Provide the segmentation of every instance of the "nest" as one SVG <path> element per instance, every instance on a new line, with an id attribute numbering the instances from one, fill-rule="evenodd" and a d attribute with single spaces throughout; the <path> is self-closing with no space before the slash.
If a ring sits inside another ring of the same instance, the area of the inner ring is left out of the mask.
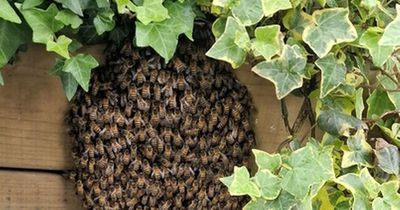
<path id="1" fill-rule="evenodd" d="M 218 179 L 230 175 L 235 165 L 246 165 L 255 138 L 250 123 L 251 101 L 247 90 L 235 77 L 230 67 L 224 63 L 205 57 L 206 44 L 181 41 L 174 58 L 167 64 L 151 49 L 132 49 L 132 43 L 128 42 L 121 48 L 113 47 L 108 51 L 106 69 L 98 69 L 93 72 L 89 93 L 79 89 L 71 105 L 71 109 L 67 117 L 70 128 L 69 132 L 73 139 L 73 157 L 75 168 L 72 176 L 75 180 L 77 192 L 81 197 L 87 209 L 241 209 L 244 203 L 242 198 L 230 196 L 225 186 Z"/>

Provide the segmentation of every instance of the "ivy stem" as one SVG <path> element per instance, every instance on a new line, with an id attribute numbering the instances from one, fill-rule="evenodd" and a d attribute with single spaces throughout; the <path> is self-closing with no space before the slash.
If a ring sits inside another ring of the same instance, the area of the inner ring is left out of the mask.
<path id="1" fill-rule="evenodd" d="M 285 126 L 290 135 L 293 135 L 293 131 L 292 128 L 289 123 L 288 116 L 288 111 L 285 98 L 284 98 L 280 100 L 281 106 L 281 111 L 282 117 L 284 121 Z"/>

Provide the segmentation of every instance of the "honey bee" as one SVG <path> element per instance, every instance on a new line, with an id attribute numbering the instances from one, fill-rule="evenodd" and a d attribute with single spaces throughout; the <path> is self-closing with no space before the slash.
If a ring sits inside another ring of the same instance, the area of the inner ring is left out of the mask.
<path id="1" fill-rule="evenodd" d="M 98 110 L 96 106 L 92 106 L 91 108 L 90 106 L 89 113 L 89 118 L 91 121 L 95 121 L 98 117 Z"/>
<path id="2" fill-rule="evenodd" d="M 184 157 L 185 161 L 187 162 L 191 162 L 195 165 L 196 165 L 195 160 L 197 160 L 197 156 L 193 153 L 192 153 L 190 154 L 189 154 L 185 156 Z"/>
<path id="3" fill-rule="evenodd" d="M 140 157 L 136 157 L 130 165 L 129 167 L 133 167 L 131 168 L 135 171 L 139 170 L 139 169 L 142 164 Z"/>
<path id="4" fill-rule="evenodd" d="M 122 80 L 120 84 L 120 89 L 124 90 L 125 89 L 129 86 L 130 82 L 130 81 L 129 77 L 124 77 L 126 78 Z"/>
<path id="5" fill-rule="evenodd" d="M 209 131 L 212 131 L 215 125 L 217 125 L 218 121 L 218 118 L 219 116 L 215 108 L 214 107 L 211 111 L 209 122 Z"/>
<path id="6" fill-rule="evenodd" d="M 197 123 L 197 127 L 204 132 L 205 132 L 207 122 L 206 121 L 204 117 L 205 116 L 200 116 Z"/>
<path id="7" fill-rule="evenodd" d="M 184 182 L 179 182 L 178 185 L 178 189 L 180 194 L 185 194 L 186 188 Z"/>
<path id="8" fill-rule="evenodd" d="M 105 148 L 108 155 L 110 159 L 115 159 L 115 155 L 111 146 L 106 145 Z"/>
<path id="9" fill-rule="evenodd" d="M 178 110 L 174 110 L 171 114 L 172 119 L 174 124 L 180 124 L 181 117 L 179 112 Z"/>
<path id="10" fill-rule="evenodd" d="M 198 144 L 201 151 L 203 151 L 207 149 L 208 147 L 206 138 L 203 136 L 202 137 L 201 136 Z"/>
<path id="11" fill-rule="evenodd" d="M 102 121 L 105 123 L 111 123 L 113 118 L 113 112 L 112 112 L 109 110 L 107 110 L 102 116 Z"/>
<path id="12" fill-rule="evenodd" d="M 98 197 L 96 198 L 97 200 L 98 205 L 102 207 L 106 205 L 107 203 L 107 195 L 105 191 L 102 191 Z"/>
<path id="13" fill-rule="evenodd" d="M 157 201 L 158 201 L 156 197 L 152 196 L 150 196 L 148 201 L 148 205 L 151 207 L 150 210 L 154 210 L 158 209 L 154 207 L 157 205 Z"/>
<path id="14" fill-rule="evenodd" d="M 166 104 L 167 103 L 169 107 L 173 109 L 177 108 L 177 102 L 176 95 L 175 93 L 168 97 Z"/>
<path id="15" fill-rule="evenodd" d="M 136 157 L 138 155 L 137 150 L 137 146 L 134 144 L 133 143 L 130 147 L 130 151 L 131 157 Z"/>
<path id="16" fill-rule="evenodd" d="M 135 197 L 131 197 L 133 198 L 129 198 L 126 202 L 127 207 L 132 207 L 133 208 L 138 202 L 137 198 Z"/>
<path id="17" fill-rule="evenodd" d="M 141 127 L 142 124 L 144 124 L 144 122 L 142 118 L 141 112 L 136 112 L 134 115 L 133 119 L 135 127 L 137 128 Z"/>
<path id="18" fill-rule="evenodd" d="M 90 144 L 91 142 L 91 134 L 88 132 L 86 132 L 82 134 L 82 137 L 84 144 Z"/>
<path id="19" fill-rule="evenodd" d="M 165 118 L 166 114 L 166 105 L 164 104 L 159 104 L 159 112 L 158 113 L 160 118 Z"/>
<path id="20" fill-rule="evenodd" d="M 173 133 L 171 130 L 171 128 L 167 127 L 165 128 L 164 129 L 161 135 L 161 138 L 163 138 L 165 142 L 170 143 L 174 134 Z"/>
<path id="21" fill-rule="evenodd" d="M 121 199 L 122 197 L 122 188 L 120 184 L 118 183 L 117 183 L 114 188 L 110 195 L 111 199 L 115 201 L 118 199 Z"/>
<path id="22" fill-rule="evenodd" d="M 218 144 L 220 139 L 220 135 L 219 135 L 218 131 L 214 131 L 211 138 L 210 139 L 210 145 L 213 146 L 217 145 Z"/>
<path id="23" fill-rule="evenodd" d="M 79 196 L 83 196 L 84 194 L 84 186 L 82 182 L 82 180 L 77 180 L 76 182 L 75 189 L 76 187 L 76 191 Z"/>
<path id="24" fill-rule="evenodd" d="M 101 129 L 99 125 L 93 121 L 90 123 L 90 128 L 91 132 L 93 132 L 97 134 L 101 132 Z"/>
<path id="25" fill-rule="evenodd" d="M 101 190 L 100 185 L 98 181 L 94 181 L 92 187 L 93 192 L 95 196 L 99 196 L 101 192 Z"/>
<path id="26" fill-rule="evenodd" d="M 181 162 L 182 156 L 180 152 L 179 151 L 175 153 L 174 156 L 174 162 L 179 163 Z"/>
<path id="27" fill-rule="evenodd" d="M 152 69 L 150 73 L 150 77 L 149 79 L 150 83 L 154 84 L 156 82 L 158 75 L 158 71 L 157 69 L 153 69 L 153 71 Z"/>
<path id="28" fill-rule="evenodd" d="M 131 155 L 130 150 L 126 149 L 125 148 L 123 156 L 122 161 L 124 165 L 129 165 L 131 159 Z"/>
<path id="29" fill-rule="evenodd" d="M 89 160 L 87 155 L 84 154 L 80 159 L 79 162 L 80 168 L 85 168 L 87 166 L 88 162 L 88 160 Z"/>
<path id="30" fill-rule="evenodd" d="M 183 139 L 179 133 L 175 133 L 177 134 L 174 134 L 173 143 L 174 146 L 178 146 L 179 147 L 183 145 Z"/>
<path id="31" fill-rule="evenodd" d="M 177 195 L 174 200 L 174 206 L 177 208 L 182 208 L 183 206 L 183 197 L 181 195 Z"/>
<path id="32" fill-rule="evenodd" d="M 172 205 L 170 201 L 163 201 L 162 205 L 158 208 L 161 210 L 169 210 L 171 205 Z"/>
<path id="33" fill-rule="evenodd" d="M 106 176 L 101 176 L 100 179 L 100 188 L 103 190 L 107 189 L 108 185 L 107 178 Z"/>
<path id="34" fill-rule="evenodd" d="M 181 72 L 185 70 L 187 67 L 185 63 L 177 57 L 175 57 L 174 59 L 173 57 L 172 63 L 174 67 L 177 72 Z"/>
<path id="35" fill-rule="evenodd" d="M 141 91 L 141 96 L 144 98 L 150 98 L 150 83 L 147 82 L 145 83 L 144 84 Z"/>
<path id="36" fill-rule="evenodd" d="M 149 124 L 145 127 L 147 128 L 147 132 L 150 138 L 154 139 L 158 134 L 156 129 L 153 128 L 151 124 Z M 158 146 L 156 145 L 156 143 L 154 147 Z"/>
<path id="37" fill-rule="evenodd" d="M 128 93 L 128 99 L 135 101 L 137 100 L 138 96 L 138 91 L 136 86 L 135 85 L 131 85 L 129 88 Z"/>
<path id="38" fill-rule="evenodd" d="M 99 169 L 102 169 L 106 168 L 108 161 L 106 157 L 106 156 L 103 155 L 97 162 L 96 164 Z"/>
<path id="39" fill-rule="evenodd" d="M 114 172 L 114 161 L 112 160 L 110 160 L 107 165 L 106 169 L 105 170 L 105 175 L 108 176 L 113 176 Z"/>
<path id="40" fill-rule="evenodd" d="M 153 177 L 157 180 L 161 180 L 159 179 L 164 178 L 164 176 L 161 170 L 157 165 L 153 165 L 153 170 L 151 176 L 152 177 Z"/>
<path id="41" fill-rule="evenodd" d="M 224 102 L 223 105 L 223 113 L 225 114 L 229 114 L 233 101 L 234 100 L 230 97 L 227 97 Z"/>
<path id="42" fill-rule="evenodd" d="M 133 103 L 130 101 L 129 100 L 126 104 L 125 109 L 124 107 L 124 112 L 125 116 L 129 118 L 130 116 L 131 118 L 133 107 Z"/>
<path id="43" fill-rule="evenodd" d="M 96 164 L 94 159 L 90 159 L 88 165 L 88 169 L 90 174 L 94 174 L 95 167 L 95 163 Z"/>
<path id="44" fill-rule="evenodd" d="M 94 96 L 96 96 L 99 91 L 100 87 L 99 82 L 93 82 L 91 88 L 91 94 Z"/>
<path id="45" fill-rule="evenodd" d="M 144 148 L 144 152 L 143 152 L 145 157 L 150 160 L 152 160 L 154 156 L 154 154 L 153 147 L 150 145 L 146 145 Z"/>
<path id="46" fill-rule="evenodd" d="M 122 115 L 120 110 L 119 109 L 115 109 L 114 112 L 113 119 L 114 117 L 114 122 L 120 126 L 123 126 L 125 123 L 125 117 Z"/>
<path id="47" fill-rule="evenodd" d="M 178 90 L 182 91 L 189 86 L 185 79 L 184 75 L 183 74 L 179 74 L 177 78 L 177 84 Z"/>
<path id="48" fill-rule="evenodd" d="M 190 135 L 187 140 L 187 143 L 190 148 L 194 148 L 197 144 L 197 140 L 195 139 L 198 137 L 192 138 Z"/>
<path id="49" fill-rule="evenodd" d="M 143 188 L 145 186 L 146 182 L 145 176 L 142 174 L 141 173 L 138 177 L 137 183 L 136 183 L 139 188 Z"/>
<path id="50" fill-rule="evenodd" d="M 108 98 L 103 98 L 101 102 L 102 108 L 104 110 L 108 110 L 110 102 Z"/>
<path id="51" fill-rule="evenodd" d="M 232 157 L 236 158 L 241 157 L 242 153 L 241 155 L 242 152 L 239 144 L 237 143 L 236 142 L 233 146 L 232 155 Z"/>
<path id="52" fill-rule="evenodd" d="M 137 68 L 137 73 L 134 75 L 133 80 L 136 81 L 137 84 L 141 84 L 146 81 L 146 78 L 144 73 L 142 69 L 140 67 L 138 70 Z"/>
<path id="53" fill-rule="evenodd" d="M 200 156 L 201 163 L 204 165 L 207 165 L 208 163 L 208 156 L 206 152 L 202 152 Z"/>
<path id="54" fill-rule="evenodd" d="M 225 127 L 228 121 L 228 117 L 225 115 L 221 115 L 223 116 L 220 116 L 218 125 L 217 126 L 218 129 L 221 129 Z"/>
<path id="55" fill-rule="evenodd" d="M 248 119 L 246 118 L 241 120 L 242 124 L 243 127 L 246 132 L 250 131 L 251 129 L 251 127 Z"/>
<path id="56" fill-rule="evenodd" d="M 171 160 L 170 159 L 172 155 L 172 148 L 170 144 L 166 144 L 164 150 L 164 156 L 167 160 Z"/>
<path id="57" fill-rule="evenodd" d="M 169 78 L 165 85 L 161 90 L 161 92 L 165 97 L 169 97 L 173 95 L 174 94 L 173 89 L 173 81 L 171 77 L 170 80 Z"/>
<path id="58" fill-rule="evenodd" d="M 157 127 L 160 122 L 160 117 L 158 112 L 157 109 L 153 108 L 152 111 L 150 121 L 151 126 L 153 127 Z"/>
<path id="59" fill-rule="evenodd" d="M 149 101 L 147 101 L 140 97 L 138 97 L 137 102 L 137 108 L 142 111 L 146 112 L 149 111 L 150 107 L 150 105 Z"/>
<path id="60" fill-rule="evenodd" d="M 152 171 L 152 167 L 150 165 L 149 161 L 147 159 L 143 159 L 142 164 L 142 170 L 146 175 L 150 175 Z"/>
<path id="61" fill-rule="evenodd" d="M 141 57 L 139 52 L 137 51 L 132 51 L 132 55 L 131 53 L 132 57 L 132 59 L 135 61 L 140 60 Z M 129 45 L 130 47 L 130 44 Z"/>
<path id="62" fill-rule="evenodd" d="M 138 140 L 141 142 L 145 141 L 147 137 L 147 133 L 145 128 L 143 127 L 141 127 L 138 132 L 137 135 Z"/>
<path id="63" fill-rule="evenodd" d="M 122 148 L 122 146 L 117 142 L 118 141 L 114 138 L 110 140 L 111 147 L 114 153 L 118 153 Z"/>

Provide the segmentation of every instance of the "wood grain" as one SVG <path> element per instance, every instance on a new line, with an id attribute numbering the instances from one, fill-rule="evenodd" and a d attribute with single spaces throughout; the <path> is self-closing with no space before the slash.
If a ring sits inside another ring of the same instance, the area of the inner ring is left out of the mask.
<path id="1" fill-rule="evenodd" d="M 0 170 L 0 209 L 5 210 L 43 210 L 47 209 L 56 210 L 81 210 L 82 208 L 81 202 L 75 194 L 73 188 L 73 184 L 66 181 L 62 176 L 54 174 L 46 173 L 18 172 L 14 171 Z"/>

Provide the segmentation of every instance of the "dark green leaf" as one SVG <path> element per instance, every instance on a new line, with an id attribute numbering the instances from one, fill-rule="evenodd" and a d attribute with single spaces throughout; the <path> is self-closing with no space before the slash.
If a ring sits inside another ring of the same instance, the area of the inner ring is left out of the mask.
<path id="1" fill-rule="evenodd" d="M 378 138 L 376 142 L 375 150 L 375 154 L 377 158 L 378 165 L 381 169 L 387 173 L 392 174 L 394 174 L 398 176 L 400 173 L 400 154 L 398 148 L 398 147 L 388 143 L 384 140 L 380 138 Z"/>
<path id="2" fill-rule="evenodd" d="M 64 65 L 63 67 L 63 71 L 71 73 L 76 80 L 85 91 L 88 91 L 89 87 L 89 83 L 91 70 L 99 65 L 97 61 L 90 55 L 79 54 L 70 59 L 66 60 Z"/>
<path id="3" fill-rule="evenodd" d="M 29 30 L 25 24 L 23 24 L 19 25 L 11 22 L 0 19 L 0 69 L 5 65 L 7 64 L 10 59 L 16 52 L 20 45 L 26 42 L 28 37 L 30 37 L 30 35 Z"/>
<path id="4" fill-rule="evenodd" d="M 82 17 L 83 17 L 82 7 L 81 4 L 81 0 L 54 0 L 57 2 L 61 3 L 63 7 L 69 9 L 76 14 Z"/>
<path id="5" fill-rule="evenodd" d="M 115 26 L 115 22 L 113 18 L 114 17 L 114 13 L 111 8 L 107 8 L 100 11 L 99 11 L 93 21 L 95 27 L 98 34 L 100 35 L 107 31 L 111 31 Z"/>
<path id="6" fill-rule="evenodd" d="M 368 126 L 362 121 L 352 116 L 344 114 L 340 112 L 332 110 L 333 111 L 323 111 L 319 116 L 317 121 L 320 128 L 325 131 L 332 135 L 336 136 L 345 135 L 343 136 L 348 136 L 349 134 L 349 130 L 352 129 L 356 130 L 361 129 L 368 129 Z"/>
<path id="7" fill-rule="evenodd" d="M 331 53 L 324 57 L 317 60 L 315 64 L 321 69 L 322 75 L 320 98 L 324 98 L 325 97 L 336 88 L 341 84 L 344 82 L 346 73 L 346 68 L 344 63 L 340 61 Z"/>

